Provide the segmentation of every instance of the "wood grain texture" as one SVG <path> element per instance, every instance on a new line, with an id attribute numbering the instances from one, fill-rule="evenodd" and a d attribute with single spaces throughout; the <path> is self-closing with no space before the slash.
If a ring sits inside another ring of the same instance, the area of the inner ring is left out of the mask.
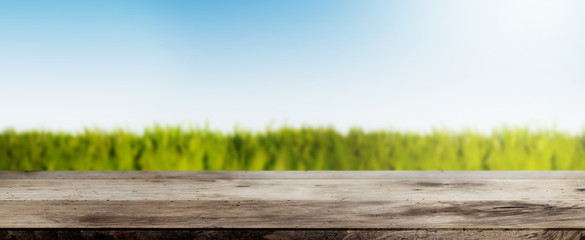
<path id="1" fill-rule="evenodd" d="M 547 229 L 585 229 L 585 172 L 369 172 L 0 172 L 0 228 L 8 229 L 23 228 L 121 229 L 125 228 L 156 229 L 178 228 L 191 229 L 382 229 L 502 229 L 540 231 Z"/>

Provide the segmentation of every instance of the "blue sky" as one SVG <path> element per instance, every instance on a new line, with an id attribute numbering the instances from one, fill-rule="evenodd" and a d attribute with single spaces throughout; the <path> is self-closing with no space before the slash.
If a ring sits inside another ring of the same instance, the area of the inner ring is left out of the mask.
<path id="1" fill-rule="evenodd" d="M 382 129 L 425 131 L 436 128 L 487 130 L 504 125 L 539 126 L 581 132 L 585 120 L 585 37 L 585 1 L 553 0 L 458 0 L 350 1 L 344 0 L 254 1 L 27 1 L 0 2 L 0 128 L 78 130 L 88 127 L 141 129 L 154 124 L 192 124 L 201 126 L 208 122 L 212 128 L 229 131 L 237 124 L 247 128 L 262 130 L 268 125 L 331 126 L 343 131 L 355 126 L 369 130 Z"/>

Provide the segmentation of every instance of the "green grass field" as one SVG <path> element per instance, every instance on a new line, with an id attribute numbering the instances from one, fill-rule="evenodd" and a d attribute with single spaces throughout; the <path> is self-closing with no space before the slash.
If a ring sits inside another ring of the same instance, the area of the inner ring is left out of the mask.
<path id="1" fill-rule="evenodd" d="M 183 129 L 176 127 L 152 127 L 139 134 L 121 130 L 112 131 L 90 130 L 75 134 L 62 132 L 5 130 L 0 133 L 0 170 L 585 170 L 585 134 L 570 134 L 552 130 L 532 131 L 520 128 L 502 128 L 490 134 L 482 134 L 471 131 L 435 131 L 425 134 L 391 131 L 366 132 L 355 129 L 346 134 L 342 134 L 330 128 L 284 128 L 256 133 L 237 130 L 227 134 L 203 129 Z"/>

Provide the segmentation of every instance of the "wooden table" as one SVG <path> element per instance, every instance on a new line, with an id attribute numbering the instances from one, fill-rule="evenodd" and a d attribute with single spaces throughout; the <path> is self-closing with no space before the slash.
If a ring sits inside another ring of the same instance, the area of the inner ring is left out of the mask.
<path id="1" fill-rule="evenodd" d="M 254 172 L 45 172 L 0 172 L 0 239 L 21 238 L 25 239 L 132 238 L 146 239 L 165 238 L 184 239 L 403 239 L 473 239 L 478 238 L 501 239 L 585 239 L 585 171 L 505 172 L 463 171 L 459 172 L 397 171 Z"/>

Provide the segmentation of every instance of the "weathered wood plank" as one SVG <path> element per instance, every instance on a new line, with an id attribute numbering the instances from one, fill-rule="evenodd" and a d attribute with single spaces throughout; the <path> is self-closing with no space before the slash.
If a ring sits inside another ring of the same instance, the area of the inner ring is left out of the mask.
<path id="1" fill-rule="evenodd" d="M 472 180 L 440 179 L 431 180 L 403 179 L 254 179 L 219 179 L 213 180 L 189 179 L 4 179 L 0 183 L 0 200 L 219 200 L 292 200 L 345 201 L 414 201 L 431 200 L 442 201 L 451 200 L 482 201 L 546 200 L 582 202 L 585 192 L 584 186 L 585 180 L 567 179 L 534 180 L 530 179 L 496 179 Z"/>
<path id="2" fill-rule="evenodd" d="M 501 229 L 585 229 L 585 174 L 581 172 L 86 172 L 34 172 L 0 172 L 0 228 L 142 228 L 153 229 L 176 228 L 243 228 L 256 229 L 260 228 L 281 229 L 285 228 L 320 229 Z"/>
<path id="3" fill-rule="evenodd" d="M 442 202 L 430 201 L 407 203 L 409 202 L 320 201 L 233 201 L 0 201 L 0 208 L 9 210 L 3 210 L 0 226 L 11 228 L 61 228 L 65 227 L 82 228 L 471 228 L 584 228 L 585 216 L 582 206 L 567 205 L 561 202 L 487 201 L 475 202 L 453 201 Z"/>

